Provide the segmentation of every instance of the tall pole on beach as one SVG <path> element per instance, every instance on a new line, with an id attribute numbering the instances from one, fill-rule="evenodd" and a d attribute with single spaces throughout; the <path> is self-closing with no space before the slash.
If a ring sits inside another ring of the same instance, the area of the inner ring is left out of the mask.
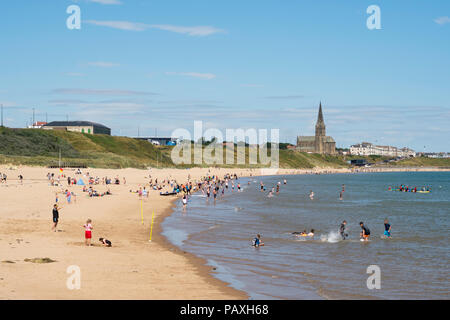
<path id="1" fill-rule="evenodd" d="M 152 240 L 153 222 L 154 224 L 154 213 L 155 213 L 153 209 L 152 216 L 151 224 L 150 237 L 149 242 L 153 241 Z"/>

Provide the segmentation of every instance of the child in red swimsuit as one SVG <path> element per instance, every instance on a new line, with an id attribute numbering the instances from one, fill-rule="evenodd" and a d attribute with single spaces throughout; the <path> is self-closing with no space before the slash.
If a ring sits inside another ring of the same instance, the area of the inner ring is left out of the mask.
<path id="1" fill-rule="evenodd" d="M 92 234 L 92 230 L 93 228 L 91 222 L 93 221 L 90 219 L 88 219 L 83 227 L 85 228 L 85 244 L 88 246 L 92 245 L 91 244 Z"/>

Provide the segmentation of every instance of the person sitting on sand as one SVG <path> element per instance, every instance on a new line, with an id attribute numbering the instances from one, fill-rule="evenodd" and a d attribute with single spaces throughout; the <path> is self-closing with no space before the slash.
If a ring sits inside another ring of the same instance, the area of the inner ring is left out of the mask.
<path id="1" fill-rule="evenodd" d="M 111 241 L 103 238 L 99 238 L 99 240 L 102 244 L 103 245 L 107 247 L 111 247 L 112 245 Z"/>

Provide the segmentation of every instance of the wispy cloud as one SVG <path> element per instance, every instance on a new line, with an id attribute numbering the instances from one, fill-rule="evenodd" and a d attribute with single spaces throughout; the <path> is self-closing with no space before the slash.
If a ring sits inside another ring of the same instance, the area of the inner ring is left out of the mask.
<path id="1" fill-rule="evenodd" d="M 241 87 L 249 87 L 251 88 L 264 87 L 263 85 L 257 84 L 241 84 Z"/>
<path id="2" fill-rule="evenodd" d="M 188 72 L 167 72 L 164 74 L 169 75 L 177 75 L 186 76 L 204 79 L 210 80 L 216 77 L 216 75 L 211 73 L 206 73 Z"/>
<path id="3" fill-rule="evenodd" d="M 210 26 L 194 26 L 190 27 L 182 26 L 169 25 L 163 24 L 165 25 L 151 25 L 151 28 L 155 28 L 167 31 L 175 32 L 176 33 L 187 34 L 190 36 L 206 36 L 211 35 L 217 33 L 225 33 L 226 31 L 222 29 L 220 29 Z"/>
<path id="4" fill-rule="evenodd" d="M 99 4 L 108 5 L 121 5 L 122 3 L 121 1 L 117 0 L 88 0 L 88 2 L 99 3 Z"/>
<path id="5" fill-rule="evenodd" d="M 83 22 L 94 25 L 108 27 L 121 30 L 132 31 L 144 31 L 148 29 L 156 29 L 178 33 L 182 34 L 186 34 L 190 36 L 206 36 L 218 33 L 226 33 L 226 31 L 222 29 L 217 28 L 210 26 L 181 26 L 166 24 L 147 24 L 135 22 L 125 21 L 109 21 L 89 20 L 83 21 Z"/>
<path id="6" fill-rule="evenodd" d="M 91 66 L 106 68 L 116 67 L 120 66 L 120 64 L 111 62 L 99 61 L 95 62 L 89 62 L 87 63 L 90 67 Z"/>
<path id="7" fill-rule="evenodd" d="M 449 23 L 450 23 L 450 17 L 446 16 L 444 16 L 434 19 L 434 22 L 438 24 L 443 25 Z"/>
<path id="8" fill-rule="evenodd" d="M 56 99 L 54 100 L 50 100 L 48 101 L 50 104 L 57 105 L 78 104 L 84 103 L 87 101 L 75 99 Z"/>
<path id="9" fill-rule="evenodd" d="M 0 106 L 1 104 L 4 108 L 15 107 L 18 105 L 15 102 L 5 101 L 0 101 Z"/>
<path id="10" fill-rule="evenodd" d="M 284 100 L 301 99 L 306 97 L 302 95 L 287 95 L 285 96 L 269 96 L 265 97 L 265 99 L 280 100 Z"/>
<path id="11" fill-rule="evenodd" d="M 146 24 L 126 21 L 107 21 L 89 20 L 85 20 L 87 21 L 83 21 L 83 22 L 94 25 L 108 27 L 116 29 L 131 31 L 142 31 L 146 30 L 150 28 L 150 26 Z"/>
<path id="12" fill-rule="evenodd" d="M 76 88 L 72 89 L 64 88 L 53 89 L 52 92 L 53 94 L 76 95 L 102 95 L 125 96 L 132 96 L 153 95 L 157 95 L 156 93 L 140 91 L 125 90 L 113 89 L 84 89 Z"/>

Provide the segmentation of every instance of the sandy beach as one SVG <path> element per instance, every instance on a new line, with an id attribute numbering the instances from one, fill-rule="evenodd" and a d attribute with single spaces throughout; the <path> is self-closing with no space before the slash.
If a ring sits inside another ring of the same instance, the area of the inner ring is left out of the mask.
<path id="1" fill-rule="evenodd" d="M 51 186 L 46 176 L 49 171 L 57 176 L 62 173 L 57 169 L 26 167 L 0 166 L 0 172 L 8 175 L 8 182 L 0 186 L 0 299 L 216 299 L 246 299 L 248 295 L 233 288 L 211 276 L 212 268 L 205 265 L 204 261 L 171 245 L 160 233 L 160 222 L 171 212 L 171 208 L 179 197 L 162 197 L 157 190 L 151 190 L 149 197 L 143 200 L 143 225 L 138 194 L 131 192 L 147 185 L 150 174 L 153 180 L 174 179 L 180 183 L 186 182 L 189 176 L 192 182 L 208 175 L 217 175 L 222 178 L 227 172 L 243 176 L 270 174 L 296 174 L 320 172 L 349 172 L 348 169 L 301 170 L 283 169 L 273 172 L 254 169 L 155 169 L 148 170 L 130 169 L 83 169 L 83 173 L 95 177 L 119 177 L 121 185 L 93 185 L 98 192 L 105 192 L 109 187 L 112 194 L 101 197 L 90 197 L 82 190 L 82 186 L 67 186 L 67 178 L 61 178 L 61 186 Z M 52 231 L 52 208 L 55 201 L 55 193 L 66 189 L 75 192 L 76 196 L 69 205 L 63 194 L 59 193 L 60 217 L 56 233 Z M 70 275 L 67 271 L 68 266 L 78 266 L 81 271 L 81 289 L 69 290 L 66 283 Z M 93 229 L 93 247 L 85 246 L 83 225 L 88 218 L 92 219 Z M 75 169 L 64 169 L 64 175 L 83 179 L 88 186 L 86 176 L 75 174 Z M 28 259 L 46 257 L 56 261 L 51 263 L 36 263 L 24 261 Z M 113 247 L 103 247 L 98 241 L 99 236 L 112 240 Z M 155 214 L 152 242 L 149 241 L 152 215 L 153 210 Z M 427 171 L 427 168 L 409 168 L 410 171 Z M 408 171 L 395 168 L 382 171 Z M 24 178 L 22 184 L 18 178 L 20 174 Z M 122 184 L 125 176 L 127 184 Z"/>

